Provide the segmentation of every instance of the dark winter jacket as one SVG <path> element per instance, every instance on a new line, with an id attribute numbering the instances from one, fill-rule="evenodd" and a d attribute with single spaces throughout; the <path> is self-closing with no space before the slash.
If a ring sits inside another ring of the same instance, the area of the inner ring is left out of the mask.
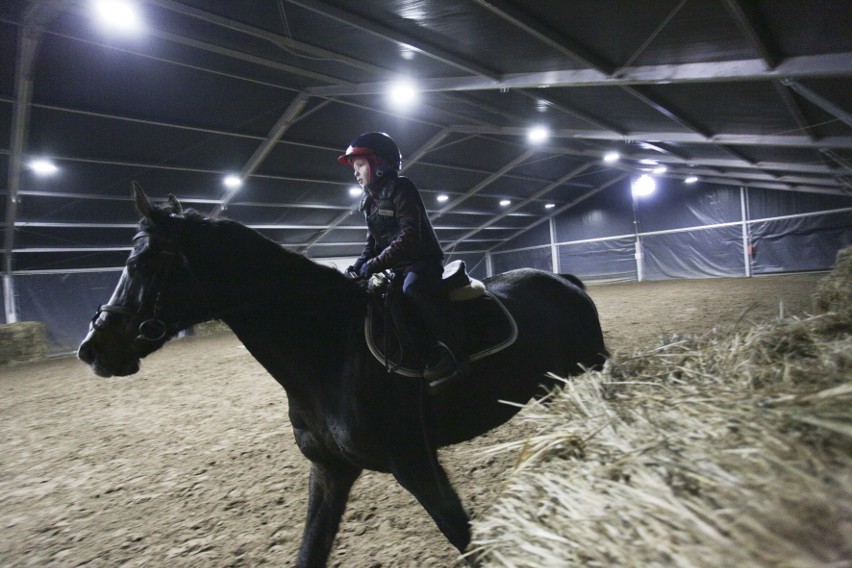
<path id="1" fill-rule="evenodd" d="M 403 270 L 418 262 L 425 260 L 442 261 L 444 255 L 433 227 L 426 212 L 425 206 L 417 189 L 409 179 L 389 172 L 379 180 L 379 188 L 368 188 L 362 200 L 360 209 L 364 212 L 368 226 L 367 241 L 363 252 L 354 265 L 357 271 L 364 263 L 369 263 L 370 273 L 385 270 Z"/>

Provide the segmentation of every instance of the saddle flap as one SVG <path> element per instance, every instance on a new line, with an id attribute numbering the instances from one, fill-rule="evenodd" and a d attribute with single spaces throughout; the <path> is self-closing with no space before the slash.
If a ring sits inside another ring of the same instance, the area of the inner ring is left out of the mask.
<path id="1" fill-rule="evenodd" d="M 504 349 L 515 342 L 518 332 L 517 325 L 513 317 L 498 298 L 484 291 L 481 297 L 472 301 L 450 303 L 450 317 L 451 325 L 455 326 L 461 349 L 472 363 Z M 423 372 L 417 366 L 416 358 L 411 357 L 416 352 L 414 346 L 400 344 L 393 325 L 392 318 L 387 318 L 384 306 L 378 302 L 372 302 L 368 307 L 368 313 L 365 319 L 365 336 L 368 347 L 373 356 L 387 366 L 391 372 L 411 377 L 421 377 Z"/>

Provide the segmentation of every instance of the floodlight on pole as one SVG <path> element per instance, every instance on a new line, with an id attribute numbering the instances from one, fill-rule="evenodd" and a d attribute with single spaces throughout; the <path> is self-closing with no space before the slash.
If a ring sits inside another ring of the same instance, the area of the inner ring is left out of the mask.
<path id="1" fill-rule="evenodd" d="M 50 176 L 56 174 L 59 170 L 57 166 L 50 160 L 42 158 L 37 158 L 32 160 L 28 163 L 28 167 L 37 175 L 41 177 Z"/>
<path id="2" fill-rule="evenodd" d="M 234 191 L 240 188 L 243 184 L 243 181 L 238 175 L 232 174 L 226 176 L 223 180 L 223 185 L 230 190 Z"/>
<path id="3" fill-rule="evenodd" d="M 143 26 L 137 3 L 126 0 L 93 0 L 92 5 L 93 11 L 97 20 L 105 29 L 122 33 L 131 34 L 136 34 L 142 32 Z"/>
<path id="4" fill-rule="evenodd" d="M 642 197 L 650 195 L 656 190 L 656 183 L 652 177 L 646 174 L 643 174 L 632 183 L 631 189 L 634 197 Z"/>

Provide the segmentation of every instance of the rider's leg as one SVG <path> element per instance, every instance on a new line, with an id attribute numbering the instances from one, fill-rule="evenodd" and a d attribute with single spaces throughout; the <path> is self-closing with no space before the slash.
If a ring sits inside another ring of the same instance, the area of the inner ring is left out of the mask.
<path id="1" fill-rule="evenodd" d="M 464 364 L 458 340 L 447 316 L 447 300 L 442 296 L 441 285 L 442 268 L 439 262 L 418 264 L 406 272 L 403 284 L 403 292 L 405 296 L 416 309 L 418 314 L 429 330 L 435 340 L 443 344 L 445 348 L 437 351 L 437 360 L 432 363 L 426 373 L 427 379 L 431 381 L 459 372 L 459 364 Z"/>

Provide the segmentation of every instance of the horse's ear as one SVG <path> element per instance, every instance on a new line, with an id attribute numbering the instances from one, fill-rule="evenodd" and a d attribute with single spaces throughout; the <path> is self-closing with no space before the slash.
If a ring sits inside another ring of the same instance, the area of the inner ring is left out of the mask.
<path id="1" fill-rule="evenodd" d="M 179 214 L 183 212 L 182 206 L 174 194 L 168 194 L 168 203 L 174 214 Z"/>
<path id="2" fill-rule="evenodd" d="M 131 184 L 132 188 L 131 195 L 137 210 L 144 218 L 151 219 L 153 207 L 150 200 L 136 181 L 132 181 Z"/>

